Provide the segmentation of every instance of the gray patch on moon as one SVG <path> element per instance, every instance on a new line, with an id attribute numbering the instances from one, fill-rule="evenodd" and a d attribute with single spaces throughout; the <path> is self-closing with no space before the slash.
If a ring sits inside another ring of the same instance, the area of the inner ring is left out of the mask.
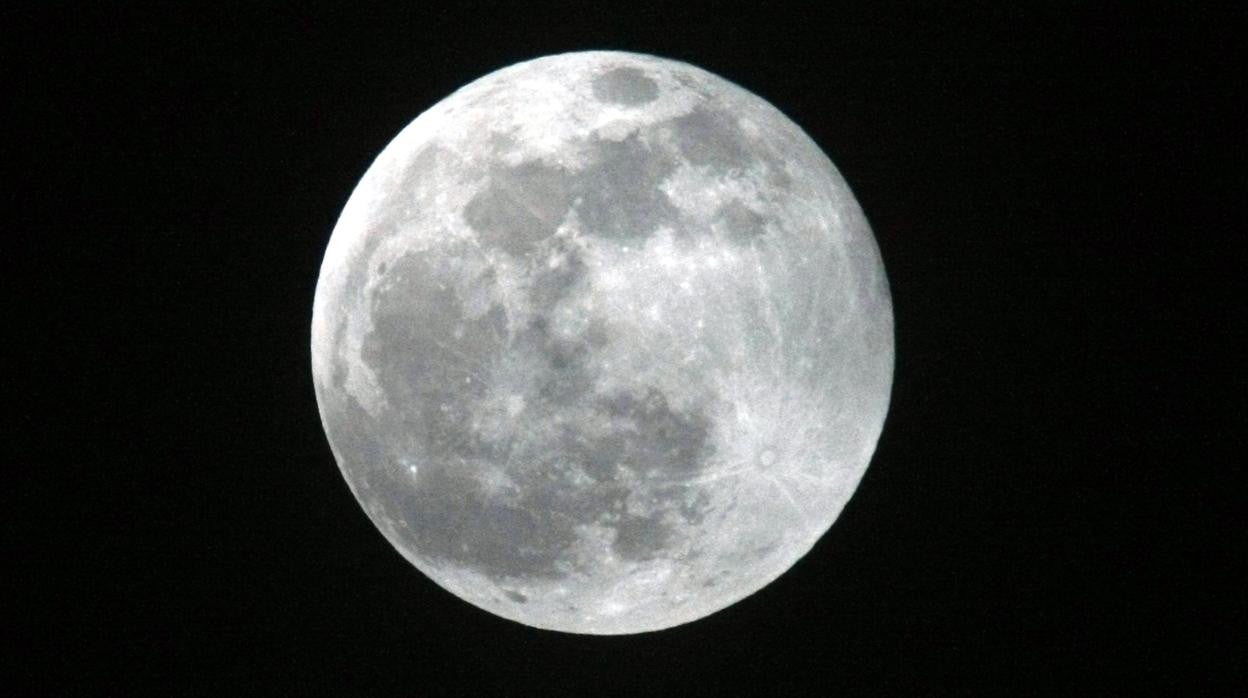
<path id="1" fill-rule="evenodd" d="M 564 244 L 556 244 L 551 247 L 552 258 L 560 260 L 558 264 L 552 268 L 548 263 L 540 265 L 534 273 L 531 292 L 531 302 L 541 311 L 550 311 L 562 300 L 573 294 L 579 286 L 587 285 L 588 270 L 580 252 Z"/>
<path id="2" fill-rule="evenodd" d="M 403 517 L 407 524 L 404 532 L 413 548 L 428 559 L 469 568 L 498 579 L 534 580 L 561 576 L 558 563 L 564 552 L 576 539 L 575 531 L 551 511 L 533 507 L 523 499 L 516 503 L 499 501 L 468 472 L 456 472 L 452 464 L 435 464 L 416 487 L 408 491 L 402 503 Z"/>
<path id="3" fill-rule="evenodd" d="M 345 360 L 341 353 L 337 353 L 333 358 L 331 365 L 331 371 L 330 380 L 332 385 L 340 391 L 345 392 L 347 380 L 350 372 Z M 347 324 L 345 321 L 338 324 L 333 331 L 333 335 L 332 346 L 338 347 L 342 346 L 347 328 Z"/>
<path id="4" fill-rule="evenodd" d="M 590 348 L 580 340 L 557 337 L 550 332 L 547 320 L 543 317 L 537 317 L 517 335 L 511 349 L 523 360 L 528 372 L 528 384 L 535 388 L 535 396 L 549 408 L 555 410 L 571 401 L 579 399 L 593 389 L 593 378 L 586 363 Z"/>
<path id="5" fill-rule="evenodd" d="M 523 604 L 527 602 L 528 600 L 527 596 L 519 592 L 512 590 L 506 590 L 505 595 L 514 602 Z"/>
<path id="6" fill-rule="evenodd" d="M 745 135 L 732 117 L 721 111 L 700 107 L 685 115 L 672 120 L 670 126 L 679 151 L 693 165 L 706 165 L 724 171 L 749 165 L 757 156 L 749 152 Z"/>
<path id="7" fill-rule="evenodd" d="M 484 244 L 500 248 L 513 255 L 519 256 L 529 252 L 534 245 L 554 233 L 562 221 L 574 196 L 573 186 L 576 180 L 562 169 L 534 161 L 529 161 L 513 167 L 496 167 L 490 175 L 487 186 L 470 200 L 464 210 L 464 220 L 478 232 Z"/>
<path id="8" fill-rule="evenodd" d="M 706 105 L 658 126 L 670 134 L 681 156 L 694 165 L 708 167 L 721 174 L 742 174 L 758 164 L 762 167 L 768 186 L 778 192 L 789 191 L 793 180 L 787 170 L 784 158 L 778 154 L 764 136 L 747 133 L 730 113 Z"/>
<path id="9" fill-rule="evenodd" d="M 378 484 L 372 474 L 386 459 L 386 448 L 380 441 L 376 423 L 352 395 L 342 391 L 340 401 L 332 407 L 332 422 L 326 426 L 327 434 L 336 451 L 349 467 L 370 474 L 354 484 L 361 488 L 384 491 L 388 482 Z"/>
<path id="10" fill-rule="evenodd" d="M 613 69 L 594 79 L 592 85 L 593 95 L 600 101 L 632 107 L 636 107 L 652 102 L 658 97 L 659 91 L 657 83 L 648 77 L 640 69 L 629 67 L 622 67 Z"/>
<path id="11" fill-rule="evenodd" d="M 678 484 L 664 487 L 657 491 L 656 496 L 665 501 L 676 502 L 676 511 L 685 522 L 695 525 L 703 523 L 712 506 L 712 498 L 704 491 L 687 484 Z"/>
<path id="12" fill-rule="evenodd" d="M 654 559 L 662 555 L 672 536 L 672 527 L 662 522 L 661 517 L 651 517 L 629 516 L 614 526 L 616 533 L 612 546 L 613 551 L 624 559 L 638 561 Z"/>
<path id="13" fill-rule="evenodd" d="M 643 239 L 654 233 L 661 224 L 675 222 L 679 212 L 670 202 L 660 186 L 679 164 L 666 149 L 651 147 L 635 133 L 620 141 L 594 140 L 591 153 L 596 160 L 577 178 L 584 186 L 577 212 L 587 231 L 593 234 L 620 241 Z"/>
<path id="14" fill-rule="evenodd" d="M 480 236 L 484 244 L 502 249 L 513 256 L 530 254 L 536 245 L 553 234 L 573 207 L 587 233 L 617 240 L 648 238 L 662 223 L 675 221 L 679 213 L 658 185 L 677 168 L 675 158 L 660 149 L 653 149 L 634 134 L 619 142 L 595 139 L 586 144 L 592 162 L 581 171 L 571 172 L 534 161 L 525 162 L 517 166 L 493 168 L 484 190 L 475 195 L 464 210 L 464 219 Z"/>
<path id="15" fill-rule="evenodd" d="M 374 291 L 371 306 L 373 329 L 363 340 L 361 359 L 373 370 L 390 404 L 407 406 L 407 410 L 397 413 L 409 435 L 434 452 L 472 456 L 475 443 L 463 429 L 467 416 L 486 388 L 479 371 L 501 347 L 500 339 L 505 333 L 506 311 L 496 304 L 479 318 L 468 318 L 445 269 L 421 253 L 409 253 L 392 262 L 386 276 L 386 283 Z"/>
<path id="16" fill-rule="evenodd" d="M 612 443 L 602 444 L 607 448 L 611 448 L 618 465 L 648 476 L 673 478 L 686 477 L 698 471 L 713 446 L 708 440 L 709 421 L 706 415 L 699 412 L 684 414 L 672 410 L 664 393 L 649 386 L 640 397 L 625 393 L 598 398 L 597 408 L 610 417 L 614 433 L 623 435 L 618 444 Z"/>
<path id="17" fill-rule="evenodd" d="M 723 227 L 731 241 L 738 244 L 746 244 L 766 234 L 766 219 L 762 215 L 738 200 L 732 200 L 722 205 L 717 214 L 717 220 Z"/>
<path id="18" fill-rule="evenodd" d="M 686 478 L 700 471 L 715 449 L 709 438 L 709 417 L 700 411 L 687 414 L 672 410 L 661 392 L 651 386 L 640 399 L 627 393 L 608 395 L 592 395 L 583 417 L 583 424 L 569 425 L 562 432 L 559 446 L 562 451 L 571 454 L 589 476 L 601 483 L 632 481 L 638 477 L 664 481 Z M 590 429 L 586 425 L 600 425 Z"/>

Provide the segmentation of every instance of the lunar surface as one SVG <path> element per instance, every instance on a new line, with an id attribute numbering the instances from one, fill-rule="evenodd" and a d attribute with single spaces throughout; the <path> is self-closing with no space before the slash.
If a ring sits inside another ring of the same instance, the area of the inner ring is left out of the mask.
<path id="1" fill-rule="evenodd" d="M 697 67 L 665 59 L 619 52 L 583 52 L 539 58 L 494 72 L 462 88 L 415 119 L 384 149 L 354 190 L 330 239 L 319 278 L 312 319 L 312 362 L 321 418 L 342 473 L 366 513 L 395 548 L 434 582 L 481 609 L 531 626 L 575 633 L 618 634 L 658 630 L 702 618 L 761 589 L 806 554 L 837 518 L 869 465 L 887 411 L 894 358 L 892 306 L 879 251 L 859 205 L 832 163 L 800 128 L 760 97 Z"/>

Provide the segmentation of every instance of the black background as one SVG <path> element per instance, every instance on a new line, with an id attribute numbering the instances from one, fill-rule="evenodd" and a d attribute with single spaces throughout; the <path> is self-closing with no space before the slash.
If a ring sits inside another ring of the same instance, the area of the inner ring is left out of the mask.
<path id="1" fill-rule="evenodd" d="M 1244 382 L 1218 359 L 1243 333 L 1232 240 L 1245 231 L 1234 211 L 1244 196 L 1244 58 L 1231 14 L 1198 9 L 1146 15 L 1084 8 L 936 11 L 912 15 L 677 7 L 453 4 L 454 9 L 395 2 L 382 14 L 357 7 L 143 11 L 123 2 L 90 10 L 54 3 L 4 9 L 7 214 L 1 249 L 10 328 L 5 395 L 18 410 L 7 429 L 3 682 L 111 693 L 140 687 L 184 691 L 541 695 L 557 692 L 816 694 L 841 690 L 950 692 L 1160 688 L 1203 691 L 1241 676 L 1245 644 L 1244 499 L 1232 476 L 1242 469 Z M 338 472 L 319 423 L 308 360 L 311 304 L 321 256 L 342 205 L 374 156 L 412 118 L 458 87 L 492 70 L 534 56 L 592 47 L 643 51 L 695 63 L 764 96 L 809 132 L 844 173 L 872 223 L 889 275 L 896 315 L 897 364 L 891 410 L 869 473 L 837 524 L 788 574 L 750 598 L 703 620 L 661 633 L 605 638 L 541 632 L 491 616 L 442 591 L 399 557 L 367 521 Z"/>

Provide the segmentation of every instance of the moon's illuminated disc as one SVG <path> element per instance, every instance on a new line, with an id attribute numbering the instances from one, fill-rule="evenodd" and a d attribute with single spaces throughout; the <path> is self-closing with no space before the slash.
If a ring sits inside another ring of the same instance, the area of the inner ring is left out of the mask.
<path id="1" fill-rule="evenodd" d="M 685 63 L 620 52 L 583 52 L 539 58 L 494 72 L 457 91 L 410 123 L 381 153 L 350 197 L 327 248 L 316 293 L 312 326 L 313 370 L 321 417 L 343 475 L 370 518 L 404 557 L 442 587 L 485 610 L 531 626 L 580 633 L 615 634 L 656 630 L 701 618 L 758 591 L 801 558 L 836 519 L 869 464 L 888 407 L 894 354 L 891 302 L 877 245 L 855 199 L 834 166 L 802 130 L 767 102 L 731 83 Z"/>

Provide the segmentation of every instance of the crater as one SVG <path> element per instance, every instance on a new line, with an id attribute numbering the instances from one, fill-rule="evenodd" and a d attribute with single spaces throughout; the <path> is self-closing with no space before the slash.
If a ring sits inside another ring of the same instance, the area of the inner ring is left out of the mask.
<path id="1" fill-rule="evenodd" d="M 592 87 L 595 98 L 603 102 L 632 107 L 649 103 L 658 98 L 658 85 L 641 70 L 633 67 L 621 67 L 610 70 L 594 79 Z"/>

